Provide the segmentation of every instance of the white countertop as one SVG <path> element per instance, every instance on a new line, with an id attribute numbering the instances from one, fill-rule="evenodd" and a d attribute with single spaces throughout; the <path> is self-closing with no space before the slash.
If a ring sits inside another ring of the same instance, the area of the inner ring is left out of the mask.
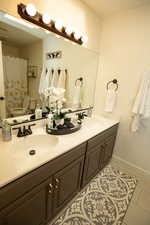
<path id="1" fill-rule="evenodd" d="M 17 138 L 16 135 L 17 134 L 13 135 L 12 140 L 8 142 L 3 142 L 0 136 L 0 188 L 17 179 L 35 169 L 43 165 L 53 159 L 68 151 L 84 142 L 93 137 L 99 133 L 111 127 L 119 122 L 119 121 L 110 120 L 102 117 L 95 116 L 91 118 L 85 118 L 81 129 L 73 134 L 59 136 L 47 135 L 45 129 L 45 125 L 38 124 L 34 129 L 32 135 L 25 137 L 21 138 Z M 32 149 L 36 149 L 36 154 L 33 156 L 29 155 L 29 151 Z"/>

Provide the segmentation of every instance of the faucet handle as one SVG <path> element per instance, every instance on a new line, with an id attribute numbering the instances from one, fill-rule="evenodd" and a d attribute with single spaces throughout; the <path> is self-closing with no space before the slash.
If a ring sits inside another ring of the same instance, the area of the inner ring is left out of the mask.
<path id="1" fill-rule="evenodd" d="M 27 130 L 25 126 L 23 126 L 23 136 L 25 136 L 29 135 L 28 128 Z"/>
<path id="2" fill-rule="evenodd" d="M 31 127 L 36 125 L 37 124 L 32 124 L 28 126 L 28 132 L 30 136 L 32 133 Z"/>
<path id="3" fill-rule="evenodd" d="M 21 132 L 21 127 L 16 127 L 18 128 L 13 128 L 13 130 L 18 130 L 17 137 L 23 137 L 24 136 L 22 130 Z"/>

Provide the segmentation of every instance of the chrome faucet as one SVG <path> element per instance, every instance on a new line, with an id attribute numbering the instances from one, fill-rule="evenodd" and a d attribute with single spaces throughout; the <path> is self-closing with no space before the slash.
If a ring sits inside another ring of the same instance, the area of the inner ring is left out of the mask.
<path id="1" fill-rule="evenodd" d="M 92 117 L 93 108 L 92 107 L 87 110 L 87 115 L 88 117 Z"/>

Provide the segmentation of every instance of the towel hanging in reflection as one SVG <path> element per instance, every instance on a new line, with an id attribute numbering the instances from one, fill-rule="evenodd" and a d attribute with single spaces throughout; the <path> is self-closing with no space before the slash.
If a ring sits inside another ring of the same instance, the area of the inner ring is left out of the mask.
<path id="1" fill-rule="evenodd" d="M 81 77 L 79 78 L 75 81 L 75 84 L 74 93 L 72 106 L 75 108 L 80 108 L 81 106 L 81 89 L 83 85 L 83 78 Z"/>

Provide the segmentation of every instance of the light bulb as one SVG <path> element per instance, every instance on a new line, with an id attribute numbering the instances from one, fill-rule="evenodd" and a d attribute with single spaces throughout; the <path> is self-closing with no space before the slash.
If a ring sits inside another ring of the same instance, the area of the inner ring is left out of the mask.
<path id="1" fill-rule="evenodd" d="M 50 18 L 49 14 L 46 13 L 42 15 L 42 20 L 45 24 L 49 24 L 51 22 L 51 18 Z"/>
<path id="2" fill-rule="evenodd" d="M 67 25 L 65 29 L 65 32 L 69 35 L 71 35 L 73 31 L 72 27 L 69 25 Z"/>
<path id="3" fill-rule="evenodd" d="M 31 16 L 35 16 L 37 11 L 36 10 L 35 6 L 31 3 L 29 3 L 28 5 L 27 3 L 26 10 L 27 14 Z"/>
<path id="4" fill-rule="evenodd" d="M 87 35 L 83 35 L 81 39 L 83 43 L 87 43 L 88 41 L 88 36 Z"/>
<path id="5" fill-rule="evenodd" d="M 75 39 L 77 39 L 77 40 L 81 38 L 81 36 L 80 32 L 76 31 L 74 34 Z"/>
<path id="6" fill-rule="evenodd" d="M 55 27 L 57 30 L 61 30 L 63 27 L 62 21 L 59 19 L 60 20 L 56 20 L 55 23 Z"/>

